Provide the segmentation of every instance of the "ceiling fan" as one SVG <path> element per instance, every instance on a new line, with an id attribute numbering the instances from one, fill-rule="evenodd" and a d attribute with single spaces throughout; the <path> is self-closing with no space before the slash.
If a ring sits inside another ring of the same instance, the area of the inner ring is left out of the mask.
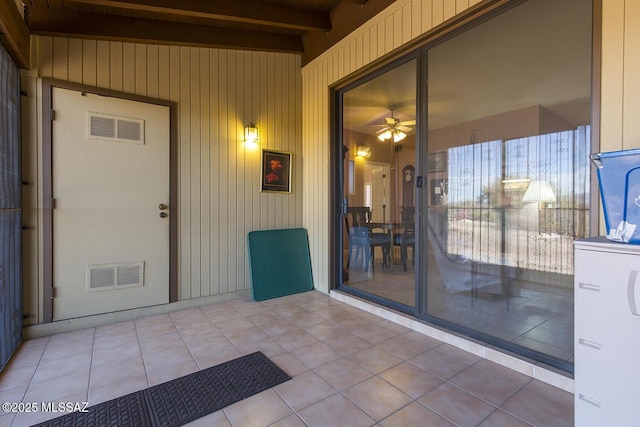
<path id="1" fill-rule="evenodd" d="M 410 126 L 415 126 L 416 120 L 401 121 L 393 116 L 393 110 L 391 113 L 391 117 L 385 117 L 385 123 L 381 125 L 373 125 L 376 126 L 382 126 L 382 128 L 376 132 L 379 140 L 384 141 L 392 139 L 396 143 L 404 139 L 407 135 L 407 133 L 413 130 Z"/>

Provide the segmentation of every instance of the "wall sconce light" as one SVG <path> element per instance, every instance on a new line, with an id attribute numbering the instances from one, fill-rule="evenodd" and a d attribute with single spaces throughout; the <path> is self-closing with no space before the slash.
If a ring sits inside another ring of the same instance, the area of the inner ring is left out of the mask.
<path id="1" fill-rule="evenodd" d="M 371 148 L 367 146 L 362 145 L 358 145 L 356 151 L 356 156 L 358 157 L 369 158 L 371 155 Z"/>
<path id="2" fill-rule="evenodd" d="M 257 147 L 258 143 L 258 129 L 255 125 L 254 123 L 250 123 L 249 125 L 245 127 L 245 145 L 248 147 Z"/>

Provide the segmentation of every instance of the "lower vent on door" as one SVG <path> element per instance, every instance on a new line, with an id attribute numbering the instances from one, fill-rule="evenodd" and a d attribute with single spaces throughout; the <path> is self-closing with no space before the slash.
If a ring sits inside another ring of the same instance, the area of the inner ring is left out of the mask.
<path id="1" fill-rule="evenodd" d="M 119 289 L 133 287 L 141 287 L 144 283 L 144 262 L 137 262 L 133 263 L 108 264 L 94 265 L 87 266 L 86 288 L 87 292 Z"/>

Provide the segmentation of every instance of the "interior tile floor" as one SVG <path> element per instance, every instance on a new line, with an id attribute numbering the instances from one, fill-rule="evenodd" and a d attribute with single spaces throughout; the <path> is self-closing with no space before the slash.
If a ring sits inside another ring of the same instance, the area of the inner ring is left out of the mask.
<path id="1" fill-rule="evenodd" d="M 88 402 L 93 405 L 260 350 L 291 376 L 291 380 L 191 423 L 195 426 L 418 426 L 573 426 L 573 395 L 432 338 L 338 301 L 316 290 L 261 302 L 243 299 L 25 341 L 0 376 L 0 402 Z M 27 426 L 58 415 L 49 413 L 0 413 L 0 426 Z"/>
<path id="2" fill-rule="evenodd" d="M 475 295 L 469 291 L 446 289 L 437 272 L 428 279 L 433 283 L 428 290 L 428 310 L 431 315 L 452 322 L 554 357 L 572 363 L 574 362 L 573 287 L 545 285 L 528 281 L 514 280 L 512 285 L 517 287 L 517 291 L 510 295 L 491 295 L 480 291 Z M 385 268 L 377 258 L 375 268 L 365 271 L 362 263 L 354 262 L 349 272 L 349 286 L 394 301 L 413 307 L 415 303 L 415 280 L 414 267 L 409 263 L 405 272 L 401 265 L 395 264 L 393 269 Z"/>

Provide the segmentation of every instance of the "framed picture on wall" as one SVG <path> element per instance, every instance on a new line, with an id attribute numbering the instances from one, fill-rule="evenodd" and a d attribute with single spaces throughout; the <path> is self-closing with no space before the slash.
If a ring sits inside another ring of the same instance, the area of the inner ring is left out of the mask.
<path id="1" fill-rule="evenodd" d="M 292 159 L 292 154 L 288 152 L 284 152 L 264 149 L 262 151 L 261 174 L 261 191 L 266 192 L 272 192 L 291 193 L 291 181 Z"/>
<path id="2" fill-rule="evenodd" d="M 447 158 L 446 160 L 446 152 L 442 151 L 440 152 L 436 152 L 428 154 L 428 172 L 430 173 L 437 172 L 441 172 L 445 170 Z"/>

